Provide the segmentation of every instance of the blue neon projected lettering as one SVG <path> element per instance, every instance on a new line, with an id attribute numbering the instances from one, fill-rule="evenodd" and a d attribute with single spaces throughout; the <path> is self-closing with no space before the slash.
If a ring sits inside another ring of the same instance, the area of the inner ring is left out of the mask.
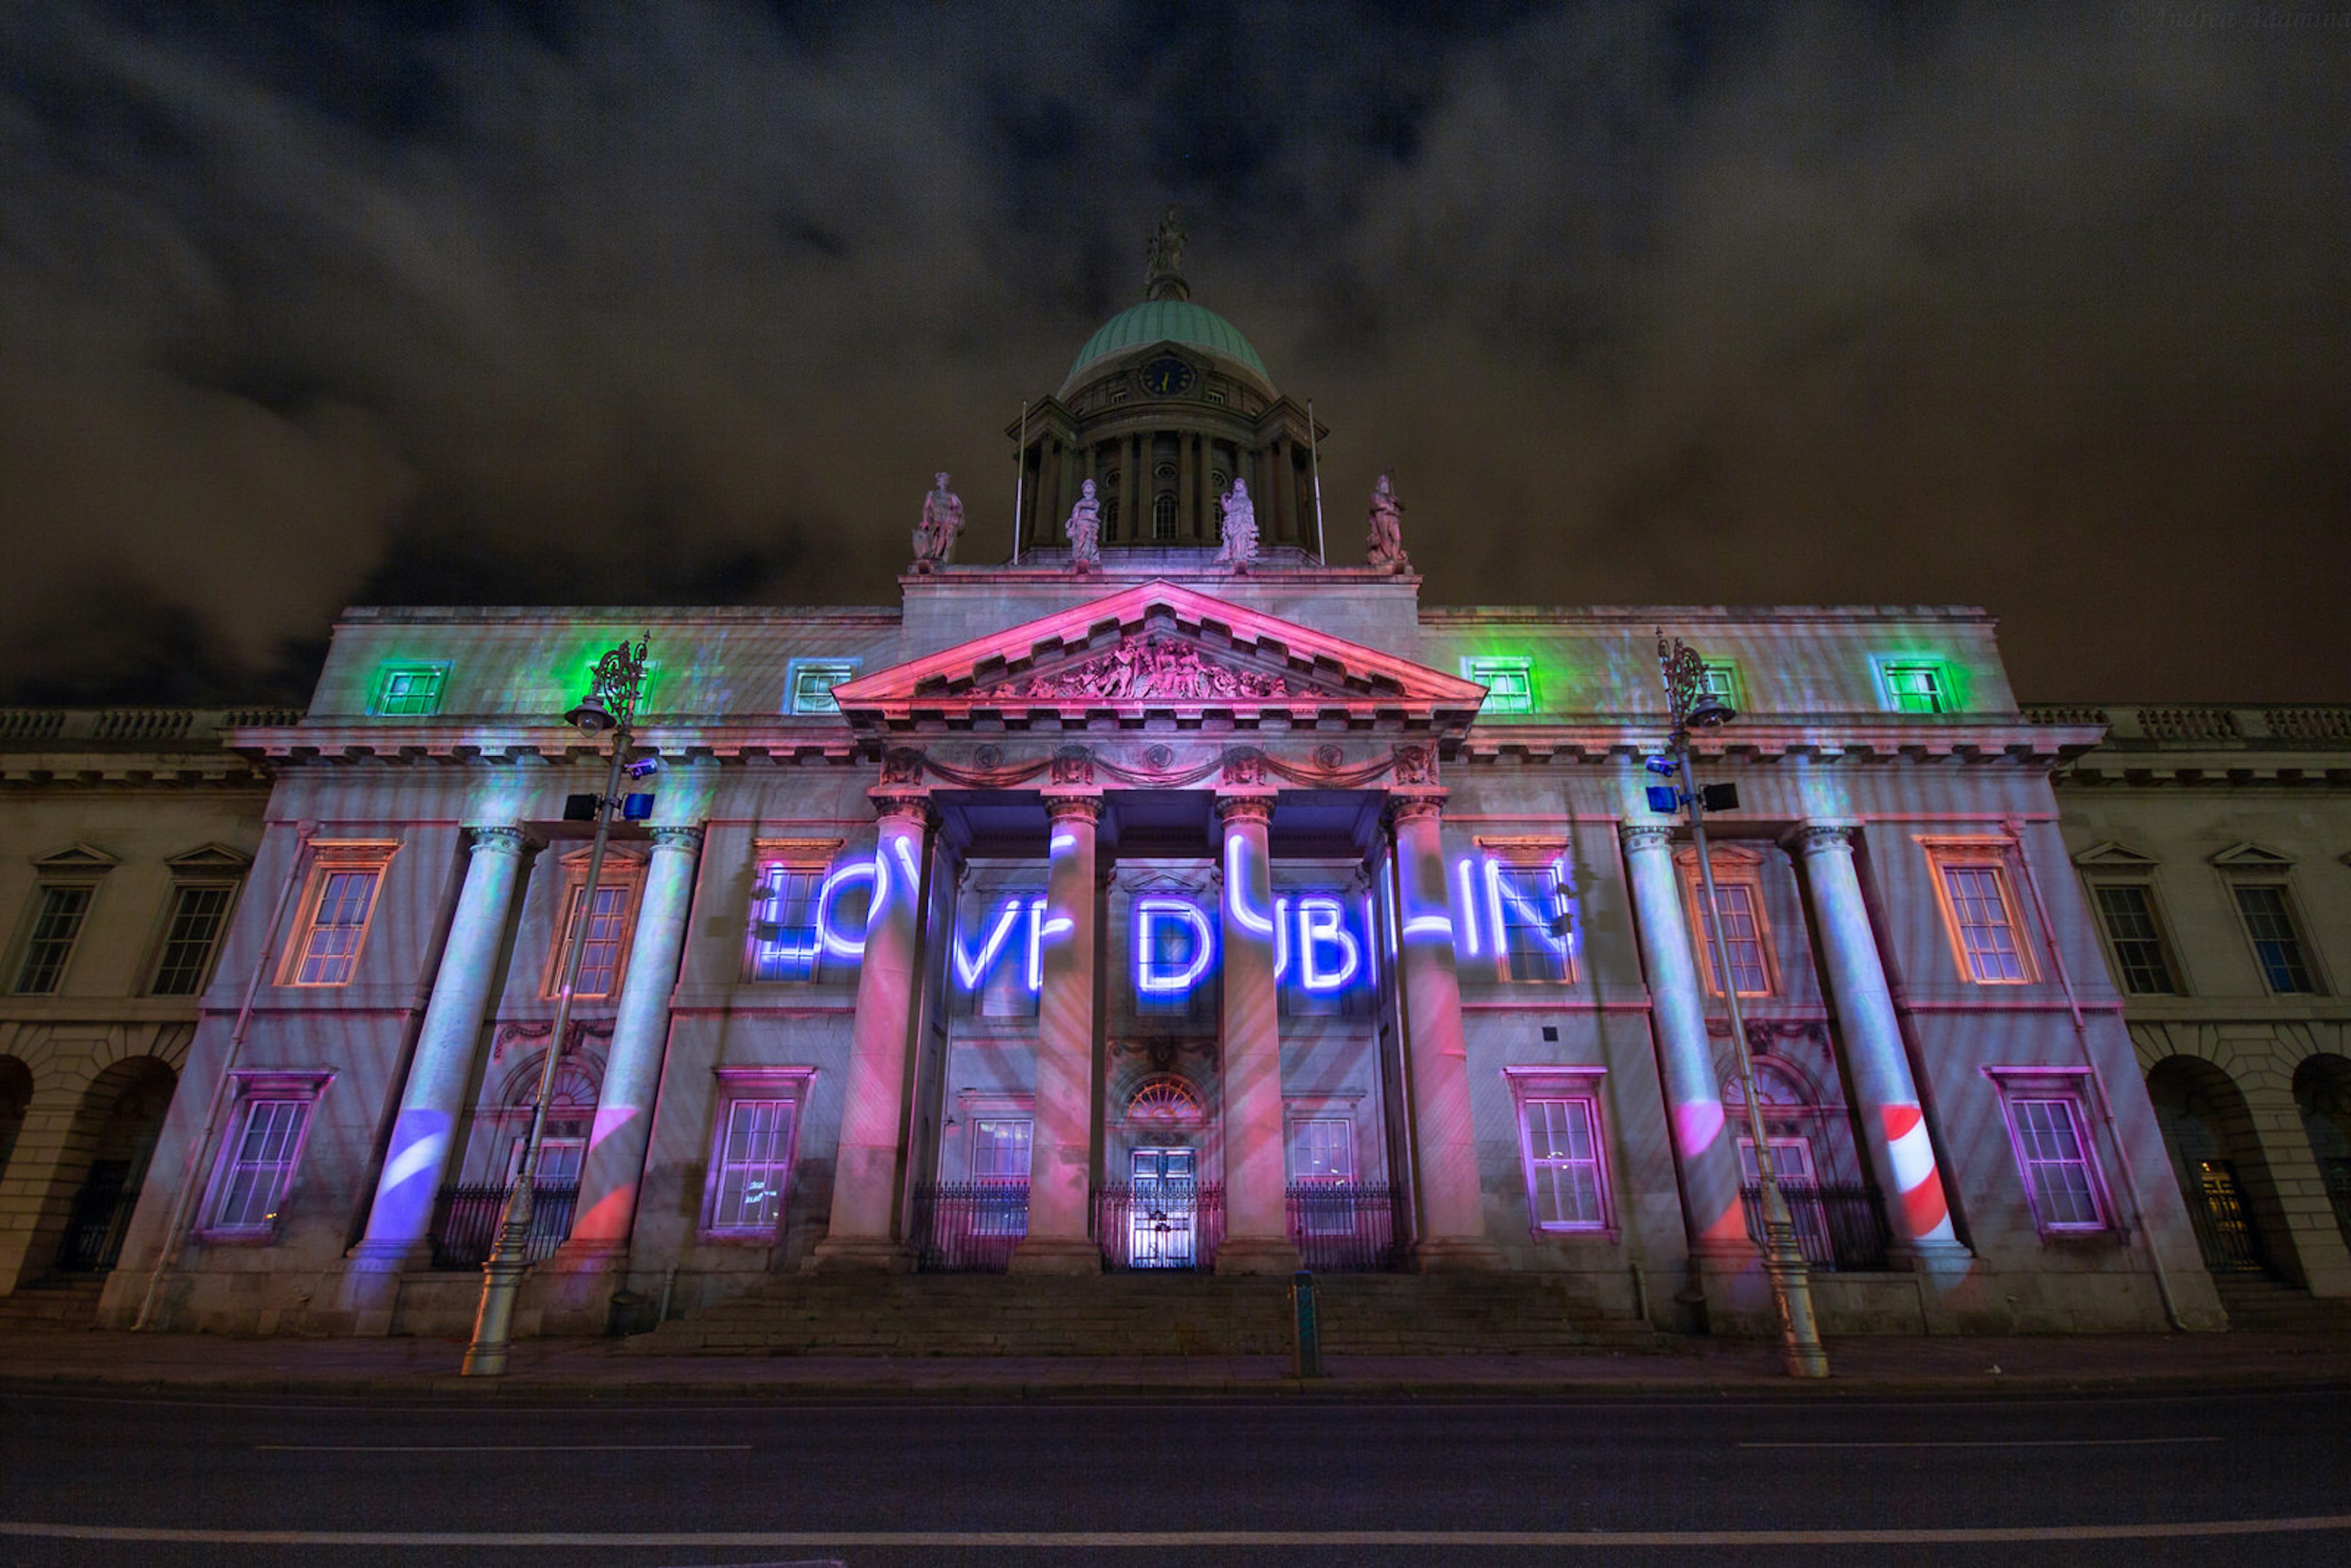
<path id="1" fill-rule="evenodd" d="M 1459 904 L 1464 918 L 1464 934 L 1468 956 L 1477 956 L 1480 950 L 1479 931 L 1476 915 L 1476 900 L 1473 894 L 1474 880 L 1474 866 L 1471 861 L 1466 858 L 1456 864 L 1459 889 Z"/>
<path id="2" fill-rule="evenodd" d="M 1286 976 L 1290 957 L 1290 898 L 1280 897 L 1275 900 L 1275 956 L 1274 977 L 1278 982 Z"/>
<path id="3" fill-rule="evenodd" d="M 1489 858 L 1485 867 L 1490 924 L 1499 951 L 1502 944 L 1504 904 L 1520 913 L 1538 939 L 1562 956 L 1573 957 L 1575 938 L 1572 903 L 1565 878 L 1557 861 L 1551 864 L 1550 909 L 1543 908 L 1510 883 L 1499 863 Z"/>
<path id="4" fill-rule="evenodd" d="M 842 888 L 862 881 L 872 888 L 869 911 L 880 908 L 882 894 L 880 869 L 882 864 L 877 855 L 876 860 L 852 862 L 837 867 L 826 877 L 819 892 L 815 919 L 816 932 L 825 952 L 840 958 L 861 959 L 865 946 L 863 931 L 858 932 L 853 940 L 837 929 L 831 913 Z"/>
<path id="5" fill-rule="evenodd" d="M 1021 913 L 1019 900 L 1008 900 L 1000 907 L 976 955 L 967 951 L 959 938 L 951 947 L 956 979 L 966 990 L 977 990 L 1004 948 Z M 1031 965 L 1033 969 L 1035 946 L 1032 918 Z M 1032 980 L 1030 989 L 1038 988 Z"/>
<path id="6" fill-rule="evenodd" d="M 1206 975 L 1215 956 L 1212 927 L 1206 915 L 1193 904 L 1174 898 L 1144 898 L 1134 904 L 1134 948 L 1136 988 L 1139 992 L 1161 996 L 1189 992 Z M 1191 952 L 1179 967 L 1171 970 L 1159 952 L 1156 934 L 1161 924 L 1172 920 L 1188 928 L 1192 936 Z"/>
<path id="7" fill-rule="evenodd" d="M 1298 912 L 1298 946 L 1301 984 L 1309 992 L 1326 993 L 1339 989 L 1354 977 L 1362 967 L 1362 948 L 1354 935 L 1346 929 L 1344 907 L 1336 897 L 1317 896 L 1300 899 Z M 1335 947 L 1342 958 L 1335 967 L 1325 967 L 1322 957 L 1326 948 Z"/>
<path id="8" fill-rule="evenodd" d="M 1274 936 L 1277 922 L 1273 914 L 1249 910 L 1246 899 L 1247 878 L 1243 868 L 1244 853 L 1249 841 L 1237 834 L 1227 841 L 1226 863 L 1227 899 L 1233 920 L 1245 931 L 1259 936 Z"/>

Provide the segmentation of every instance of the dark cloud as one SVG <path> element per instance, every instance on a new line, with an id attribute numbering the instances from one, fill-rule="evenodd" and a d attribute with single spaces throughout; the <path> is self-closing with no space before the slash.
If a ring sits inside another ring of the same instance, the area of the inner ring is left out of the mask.
<path id="1" fill-rule="evenodd" d="M 1232 319 L 1335 431 L 1323 454 L 1332 540 L 1352 540 L 1371 476 L 1395 467 L 1434 601 L 1975 601 L 1998 611 L 2020 688 L 2047 696 L 2346 697 L 2351 648 L 2338 626 L 2351 510 L 2351 29 L 2175 26 L 2172 9 L 1672 5 L 904 6 L 230 4 L 166 6 L 58 3 L 0 10 L 0 507 L 14 547 L 0 594 L 17 700 L 257 692 L 350 601 L 888 601 L 929 473 L 954 469 L 973 519 L 967 559 L 997 553 L 1011 500 L 1003 424 L 1060 378 L 1091 327 L 1139 295 L 1142 234 L 1165 201 L 1184 204 L 1196 298 Z"/>

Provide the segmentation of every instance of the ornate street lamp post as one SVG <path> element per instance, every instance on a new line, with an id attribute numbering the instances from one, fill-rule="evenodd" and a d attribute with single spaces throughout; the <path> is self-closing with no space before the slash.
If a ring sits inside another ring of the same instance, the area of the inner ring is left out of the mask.
<path id="1" fill-rule="evenodd" d="M 1704 825 L 1705 794 L 1695 786 L 1690 756 L 1690 730 L 1715 728 L 1737 716 L 1728 702 L 1707 690 L 1701 656 L 1677 638 L 1668 640 L 1661 631 L 1657 634 L 1658 659 L 1674 725 L 1667 753 L 1678 787 L 1652 791 L 1653 805 L 1659 795 L 1677 795 L 1677 803 L 1687 807 L 1702 890 L 1708 956 L 1721 979 L 1750 1138 L 1755 1150 L 1764 1240 L 1764 1260 L 1790 1375 L 1803 1378 L 1826 1377 L 1829 1369 L 1813 1315 L 1807 1267 L 1796 1236 L 1793 1217 L 1778 1180 L 1757 1090 L 1755 1071 L 1739 1004 L 1737 981 L 1729 961 Z"/>
<path id="2" fill-rule="evenodd" d="M 597 884 L 607 846 L 611 811 L 620 804 L 622 777 L 632 744 L 632 727 L 644 677 L 649 632 L 632 645 L 625 640 L 605 653 L 593 673 L 590 695 L 564 717 L 590 739 L 611 731 L 612 741 L 605 790 L 594 799 L 594 831 L 578 915 L 574 920 L 547 1053 L 534 1099 L 531 1123 L 519 1171 L 507 1195 L 496 1243 L 485 1265 L 485 1281 L 475 1332 L 461 1369 L 464 1375 L 498 1375 L 506 1370 L 513 1312 L 521 1279 L 527 1270 L 536 1183 L 542 1155 L 545 1126 L 594 911 Z"/>

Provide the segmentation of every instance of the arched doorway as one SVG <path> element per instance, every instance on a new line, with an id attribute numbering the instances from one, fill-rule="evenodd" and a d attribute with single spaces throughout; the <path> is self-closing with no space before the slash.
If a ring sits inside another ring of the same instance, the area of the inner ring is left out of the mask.
<path id="1" fill-rule="evenodd" d="M 33 1086 L 30 1069 L 23 1061 L 12 1056 L 0 1056 L 0 1177 L 5 1177 L 13 1152 L 28 1113 Z"/>
<path id="2" fill-rule="evenodd" d="M 1221 1227 L 1220 1187 L 1204 1179 L 1201 1143 L 1207 1118 L 1202 1095 L 1188 1081 L 1173 1073 L 1155 1073 L 1143 1080 L 1130 1093 L 1117 1127 L 1124 1152 L 1121 1173 L 1126 1179 L 1105 1187 L 1098 1232 L 1111 1267 L 1138 1270 L 1193 1270 L 1209 1267 Z"/>
<path id="3" fill-rule="evenodd" d="M 91 1161 L 71 1206 L 54 1266 L 62 1272 L 105 1272 L 114 1267 L 176 1087 L 176 1076 L 165 1063 L 149 1056 L 118 1061 L 99 1074 L 85 1093 L 76 1117 L 75 1142 L 89 1141 Z"/>
<path id="4" fill-rule="evenodd" d="M 2147 1090 L 2209 1270 L 2218 1275 L 2268 1273 L 2273 1255 L 2262 1232 L 2278 1218 L 2274 1191 L 2241 1092 L 2220 1068 L 2200 1059 L 2178 1055 L 2160 1061 L 2148 1072 Z"/>
<path id="5" fill-rule="evenodd" d="M 2324 1053 L 2309 1057 L 2297 1070 L 2294 1082 L 2294 1099 L 2337 1222 L 2347 1244 L 2351 1244 L 2351 1059 Z"/>
<path id="6" fill-rule="evenodd" d="M 521 1060 L 505 1072 L 494 1103 L 476 1115 L 460 1182 L 442 1188 L 432 1235 L 435 1268 L 470 1270 L 486 1260 L 494 1246 L 508 1195 L 523 1167 L 545 1056 L 543 1050 Z M 599 1093 L 601 1063 L 576 1054 L 558 1062 L 549 1106 L 533 1197 L 527 1259 L 535 1263 L 552 1254 L 569 1236 Z"/>
<path id="7" fill-rule="evenodd" d="M 1798 1240 L 1808 1262 L 1817 1269 L 1847 1271 L 1886 1268 L 1890 1242 L 1878 1194 L 1863 1175 L 1849 1121 L 1841 1105 L 1827 1103 L 1802 1068 L 1783 1057 L 1754 1055 L 1756 1088 L 1776 1178 L 1794 1218 Z M 1725 1077 L 1721 1091 L 1724 1106 L 1740 1130 L 1737 1141 L 1749 1234 L 1760 1245 L 1762 1238 L 1759 1158 L 1744 1118 L 1744 1093 L 1735 1071 Z"/>

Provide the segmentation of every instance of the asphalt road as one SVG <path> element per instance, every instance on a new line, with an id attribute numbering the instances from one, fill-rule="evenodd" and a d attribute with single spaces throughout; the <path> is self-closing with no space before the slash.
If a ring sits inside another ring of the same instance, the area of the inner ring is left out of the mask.
<path id="1" fill-rule="evenodd" d="M 1938 1400 L 1852 1396 L 1530 1400 L 1265 1399 L 810 1402 L 235 1397 L 0 1388 L 0 1564 L 434 1563 L 513 1562 L 582 1564 L 849 1563 L 1424 1563 L 1461 1562 L 1640 1563 L 2342 1563 L 2351 1561 L 2351 1390 Z"/>

